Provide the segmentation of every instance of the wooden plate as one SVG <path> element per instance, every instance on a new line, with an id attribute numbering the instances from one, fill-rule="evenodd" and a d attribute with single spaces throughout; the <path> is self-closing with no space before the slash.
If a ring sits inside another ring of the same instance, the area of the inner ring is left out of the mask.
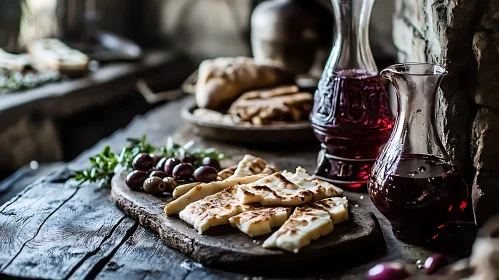
<path id="1" fill-rule="evenodd" d="M 204 264 L 229 270 L 235 270 L 253 272 L 268 269 L 285 269 L 290 270 L 293 266 L 300 268 L 327 264 L 331 266 L 333 260 L 342 260 L 338 264 L 338 269 L 345 268 L 340 264 L 350 258 L 357 258 L 371 254 L 376 254 L 375 246 L 384 246 L 384 240 L 377 220 L 373 214 L 357 207 L 350 207 L 350 220 L 335 227 L 334 232 L 313 242 L 309 246 L 302 248 L 298 254 L 277 250 L 264 249 L 261 244 L 271 234 L 252 239 L 238 230 L 227 225 L 211 228 L 202 235 L 198 234 L 196 230 L 176 216 L 168 216 L 163 212 L 164 206 L 173 199 L 169 197 L 158 198 L 143 192 L 132 191 L 125 184 L 126 173 L 114 175 L 112 182 L 112 198 L 114 202 L 124 213 L 137 221 L 143 226 L 156 232 L 167 245 Z"/>
<path id="2" fill-rule="evenodd" d="M 192 104 L 182 109 L 181 114 L 183 118 L 194 126 L 195 130 L 194 132 L 202 137 L 212 139 L 228 142 L 249 143 L 293 143 L 311 141 L 315 140 L 311 127 L 310 122 L 307 121 L 287 124 L 254 126 L 233 125 L 229 125 L 211 122 L 196 117 L 193 113 L 197 108 L 196 104 Z"/>

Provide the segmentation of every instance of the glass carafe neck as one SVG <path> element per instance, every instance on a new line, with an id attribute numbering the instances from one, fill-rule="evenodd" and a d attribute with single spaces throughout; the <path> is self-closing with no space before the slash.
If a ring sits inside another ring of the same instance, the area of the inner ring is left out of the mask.
<path id="1" fill-rule="evenodd" d="M 357 69 L 363 69 L 369 72 L 378 72 L 369 43 L 369 23 L 374 0 L 331 0 L 335 16 L 335 20 L 334 43 L 331 55 L 327 64 L 331 71 L 335 72 L 340 70 Z"/>
<path id="2" fill-rule="evenodd" d="M 446 72 L 444 68 L 437 65 L 422 63 L 395 64 L 381 71 L 381 76 L 390 80 L 393 84 L 397 92 L 398 104 L 398 118 L 394 131 L 386 148 L 391 149 L 391 153 L 398 154 L 431 155 L 442 159 L 449 160 L 449 157 L 444 148 L 441 142 L 436 128 L 435 119 L 435 99 L 440 83 Z"/>

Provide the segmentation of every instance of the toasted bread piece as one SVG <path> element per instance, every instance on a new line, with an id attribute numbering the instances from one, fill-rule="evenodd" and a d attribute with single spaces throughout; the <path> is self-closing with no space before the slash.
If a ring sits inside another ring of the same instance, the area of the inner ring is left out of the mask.
<path id="1" fill-rule="evenodd" d="M 172 193 L 173 198 L 178 198 L 183 195 L 189 191 L 193 188 L 202 183 L 198 182 L 194 182 L 192 183 L 186 184 L 177 186 Z"/>
<path id="2" fill-rule="evenodd" d="M 326 211 L 329 215 L 334 225 L 339 224 L 348 220 L 349 219 L 348 212 L 348 200 L 344 197 L 332 197 L 317 201 L 308 206 L 314 208 Z"/>
<path id="3" fill-rule="evenodd" d="M 234 175 L 235 171 L 236 170 L 238 166 L 237 165 L 221 170 L 218 174 L 217 180 L 221 181 L 226 179 Z"/>
<path id="4" fill-rule="evenodd" d="M 286 206 L 296 206 L 329 197 L 338 196 L 342 194 L 342 190 L 328 183 L 310 177 L 303 168 L 299 167 L 295 174 L 288 172 L 283 173 L 285 176 L 277 172 L 264 178 L 249 184 L 239 186 L 237 191 L 241 204 L 255 203 L 259 203 L 264 206 L 277 206 L 281 205 Z"/>
<path id="5" fill-rule="evenodd" d="M 232 115 L 237 116 L 244 121 L 249 121 L 256 125 L 259 124 L 267 124 L 274 121 L 296 121 L 305 120 L 308 116 L 313 106 L 313 94 L 305 92 L 299 92 L 299 88 L 295 86 L 282 86 L 277 88 L 265 89 L 261 89 L 245 93 L 232 104 L 228 112 Z"/>
<path id="6" fill-rule="evenodd" d="M 203 61 L 199 67 L 196 88 L 196 102 L 199 108 L 204 108 L 218 110 L 228 106 L 243 93 L 249 90 L 260 88 L 271 87 L 293 81 L 294 77 L 281 68 L 276 61 L 263 61 L 256 62 L 253 58 L 241 57 L 222 57 Z"/>
<path id="7" fill-rule="evenodd" d="M 189 204 L 202 199 L 210 195 L 215 194 L 222 191 L 227 188 L 233 186 L 240 184 L 245 184 L 253 182 L 258 180 L 264 177 L 266 175 L 254 175 L 240 178 L 230 178 L 223 181 L 216 181 L 209 183 L 203 183 L 198 185 L 191 189 L 186 193 L 175 200 L 169 203 L 165 207 L 165 213 L 170 216 L 179 212 L 183 209 Z"/>
<path id="8" fill-rule="evenodd" d="M 243 158 L 239 163 L 234 173 L 230 178 L 235 178 L 253 175 L 260 174 L 265 174 L 269 175 L 277 171 L 277 169 L 271 165 L 270 166 L 267 162 L 260 158 L 255 157 L 251 155 L 247 154 Z"/>
<path id="9" fill-rule="evenodd" d="M 237 215 L 243 212 L 252 210 L 256 207 L 249 205 L 241 205 L 236 195 L 237 186 L 233 186 L 213 195 L 208 196 L 203 199 L 190 204 L 183 210 L 179 212 L 179 217 L 186 222 L 190 224 L 201 234 L 211 227 L 225 224 L 229 224 L 229 218 Z"/>
<path id="10" fill-rule="evenodd" d="M 229 220 L 232 226 L 240 230 L 251 237 L 254 237 L 266 234 L 271 232 L 271 227 L 282 226 L 289 217 L 291 213 L 291 207 L 263 207 L 251 211 L 245 212 L 230 218 Z"/>
<path id="11" fill-rule="evenodd" d="M 76 74 L 86 72 L 89 61 L 89 57 L 80 51 L 71 48 L 57 39 L 42 39 L 30 44 L 27 48 L 29 53 L 36 67 L 45 70 L 58 70 L 63 73 L 68 74 Z"/>
<path id="12" fill-rule="evenodd" d="M 263 244 L 263 248 L 279 248 L 294 253 L 298 253 L 301 248 L 309 245 L 312 241 L 329 234 L 335 229 L 328 213 L 325 211 L 313 208 L 297 207 L 289 219 L 284 223 L 282 227 L 266 240 Z"/>

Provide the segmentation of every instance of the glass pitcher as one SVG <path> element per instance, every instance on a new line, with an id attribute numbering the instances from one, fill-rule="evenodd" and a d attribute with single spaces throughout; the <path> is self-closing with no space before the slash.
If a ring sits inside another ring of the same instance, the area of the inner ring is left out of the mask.
<path id="1" fill-rule="evenodd" d="M 374 0 L 332 0 L 335 17 L 335 32 L 333 48 L 315 94 L 314 106 L 310 118 L 315 135 L 323 145 L 318 158 L 318 166 L 315 172 L 316 176 L 347 188 L 354 189 L 365 186 L 370 169 L 381 149 L 388 139 L 394 124 L 394 118 L 388 102 L 388 97 L 385 89 L 381 84 L 368 40 L 369 21 L 372 7 Z"/>
<path id="2" fill-rule="evenodd" d="M 397 92 L 398 106 L 398 115 L 396 124 L 388 142 L 383 149 L 372 168 L 368 181 L 368 191 L 371 199 L 381 213 L 391 222 L 393 231 L 397 238 L 407 242 L 420 244 L 437 238 L 439 230 L 445 227 L 446 223 L 457 218 L 458 214 L 464 210 L 467 204 L 467 186 L 446 152 L 439 138 L 435 123 L 435 97 L 442 79 L 447 72 L 442 66 L 423 63 L 407 63 L 390 66 L 381 72 L 381 76 L 392 82 Z"/>

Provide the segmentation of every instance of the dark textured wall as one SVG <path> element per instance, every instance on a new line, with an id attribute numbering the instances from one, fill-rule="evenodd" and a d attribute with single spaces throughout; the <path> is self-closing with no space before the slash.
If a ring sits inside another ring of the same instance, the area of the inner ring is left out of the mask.
<path id="1" fill-rule="evenodd" d="M 444 65 L 450 73 L 444 80 L 438 100 L 438 128 L 446 147 L 461 170 L 467 175 L 472 193 L 472 200 L 476 223 L 481 224 L 494 213 L 499 212 L 499 205 L 496 201 L 499 196 L 499 107 L 499 96 L 496 92 L 499 79 L 499 1 L 495 0 L 486 1 L 466 0 L 396 0 L 396 12 L 394 16 L 394 39 L 400 61 L 430 62 Z"/>

